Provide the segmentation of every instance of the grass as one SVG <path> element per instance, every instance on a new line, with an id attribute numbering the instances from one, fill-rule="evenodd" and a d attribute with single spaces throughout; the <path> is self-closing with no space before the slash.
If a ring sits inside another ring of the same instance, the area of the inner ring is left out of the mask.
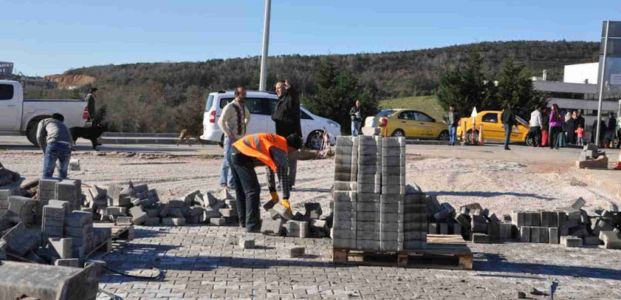
<path id="1" fill-rule="evenodd" d="M 444 119 L 445 111 L 439 103 L 437 96 L 433 95 L 428 96 L 416 96 L 400 98 L 380 100 L 379 105 L 380 109 L 391 108 L 401 108 L 418 110 L 423 112 L 440 121 Z"/>

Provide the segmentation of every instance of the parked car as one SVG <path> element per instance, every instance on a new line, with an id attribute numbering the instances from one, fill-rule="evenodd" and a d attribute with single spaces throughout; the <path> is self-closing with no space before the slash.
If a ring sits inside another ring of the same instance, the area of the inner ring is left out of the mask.
<path id="1" fill-rule="evenodd" d="M 405 109 L 384 109 L 375 116 L 367 117 L 362 131 L 366 135 L 372 135 L 381 134 L 387 136 L 392 136 L 412 138 L 431 139 L 439 139 L 448 140 L 448 128 L 445 122 L 439 122 L 425 113 L 417 110 Z M 380 128 L 380 123 L 385 123 L 385 129 L 383 132 Z"/>
<path id="2" fill-rule="evenodd" d="M 248 124 L 247 133 L 271 132 L 275 132 L 275 125 L 271 117 L 273 111 L 278 97 L 273 93 L 269 92 L 253 91 L 247 91 L 246 104 L 250 111 L 251 115 L 250 123 Z M 341 130 L 341 126 L 334 121 L 315 115 L 305 108 L 301 106 L 301 124 L 303 139 L 307 148 L 314 149 L 320 148 L 322 141 L 322 133 L 327 132 L 330 137 L 330 142 L 333 146 L 336 142 L 336 137 L 340 135 Z M 200 140 L 216 142 L 221 144 L 224 138 L 221 128 L 217 125 L 217 121 L 225 105 L 234 99 L 234 91 L 220 91 L 211 93 L 207 96 L 203 122 L 204 130 Z"/>
<path id="3" fill-rule="evenodd" d="M 28 139 L 33 145 L 37 146 L 36 135 L 37 125 L 42 119 L 49 118 L 54 113 L 61 113 L 65 118 L 64 122 L 69 128 L 74 127 L 84 127 L 88 118 L 87 103 L 82 100 L 74 100 L 56 99 L 52 100 L 34 99 L 24 99 L 22 86 L 18 81 L 0 80 L 0 132 L 2 133 L 26 135 Z"/>
<path id="4" fill-rule="evenodd" d="M 502 111 L 481 111 L 476 115 L 474 132 L 477 137 L 479 134 L 479 130 L 482 125 L 483 131 L 483 139 L 486 141 L 494 141 L 503 142 L 505 138 L 505 133 L 501 117 Z M 518 124 L 513 127 L 510 139 L 511 143 L 526 143 L 527 135 L 529 130 L 529 126 L 527 121 L 516 115 L 516 123 Z M 457 136 L 462 137 L 465 129 L 466 135 L 472 134 L 472 117 L 461 118 L 457 130 Z"/>

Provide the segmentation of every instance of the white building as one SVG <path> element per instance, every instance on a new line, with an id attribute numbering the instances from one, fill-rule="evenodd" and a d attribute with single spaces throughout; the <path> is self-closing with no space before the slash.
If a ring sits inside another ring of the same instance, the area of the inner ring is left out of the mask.
<path id="1" fill-rule="evenodd" d="M 599 65 L 596 61 L 596 63 L 589 63 L 566 65 L 564 67 L 564 73 L 563 82 L 569 83 L 573 83 L 584 84 L 584 83 L 591 84 L 598 84 L 598 69 Z"/>

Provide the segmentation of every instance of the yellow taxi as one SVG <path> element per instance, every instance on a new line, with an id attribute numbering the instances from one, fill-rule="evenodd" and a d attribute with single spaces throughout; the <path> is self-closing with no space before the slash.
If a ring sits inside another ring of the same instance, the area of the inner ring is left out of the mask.
<path id="1" fill-rule="evenodd" d="M 484 141 L 496 141 L 503 142 L 505 138 L 505 133 L 501 117 L 502 111 L 493 111 L 480 111 L 474 118 L 474 134 L 478 137 L 481 127 L 483 132 L 482 136 Z M 516 124 L 512 130 L 510 141 L 514 143 L 526 143 L 529 129 L 528 122 L 519 116 L 516 116 Z M 457 130 L 457 135 L 460 139 L 464 137 L 463 133 L 466 132 L 466 136 L 470 136 L 472 134 L 473 122 L 473 117 L 461 118 Z"/>
<path id="2" fill-rule="evenodd" d="M 375 116 L 367 117 L 362 131 L 364 133 L 368 132 L 371 134 L 380 134 L 384 136 L 389 136 L 428 139 L 441 139 L 448 140 L 448 129 L 447 125 L 444 121 L 439 122 L 425 113 L 417 110 L 405 109 L 384 109 Z"/>

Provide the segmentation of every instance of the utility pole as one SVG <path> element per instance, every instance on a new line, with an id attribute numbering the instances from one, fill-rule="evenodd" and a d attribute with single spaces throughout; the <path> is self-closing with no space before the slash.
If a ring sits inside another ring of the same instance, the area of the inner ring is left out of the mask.
<path id="1" fill-rule="evenodd" d="M 259 91 L 266 91 L 267 69 L 267 62 L 269 42 L 270 23 L 271 5 L 271 0 L 265 0 L 264 23 L 263 40 L 262 49 L 262 53 L 260 69 L 260 80 Z"/>
<path id="2" fill-rule="evenodd" d="M 603 52 L 602 58 L 600 64 L 600 74 L 598 82 L 599 86 L 598 106 L 597 119 L 597 126 L 595 142 L 599 147 L 600 136 L 601 132 L 601 117 L 603 94 L 604 90 L 605 78 L 605 73 L 607 57 L 609 33 L 610 21 L 605 21 L 604 39 Z"/>

